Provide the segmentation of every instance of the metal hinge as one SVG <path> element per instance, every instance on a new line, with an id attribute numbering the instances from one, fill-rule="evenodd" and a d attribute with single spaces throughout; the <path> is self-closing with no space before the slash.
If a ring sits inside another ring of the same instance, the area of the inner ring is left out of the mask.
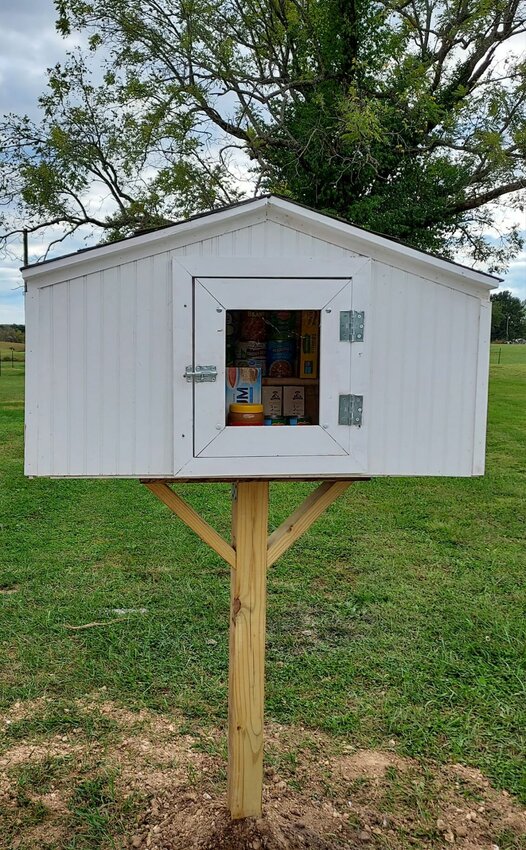
<path id="1" fill-rule="evenodd" d="M 340 341 L 357 342 L 362 342 L 364 338 L 364 320 L 365 312 L 353 311 L 340 311 Z"/>
<path id="2" fill-rule="evenodd" d="M 208 366 L 195 365 L 195 371 L 191 364 L 185 368 L 184 376 L 187 382 L 215 382 L 217 378 L 217 367 L 212 365 Z"/>
<path id="3" fill-rule="evenodd" d="M 359 395 L 339 395 L 339 409 L 338 424 L 352 426 L 352 425 L 360 427 L 362 424 L 363 400 L 363 396 Z"/>

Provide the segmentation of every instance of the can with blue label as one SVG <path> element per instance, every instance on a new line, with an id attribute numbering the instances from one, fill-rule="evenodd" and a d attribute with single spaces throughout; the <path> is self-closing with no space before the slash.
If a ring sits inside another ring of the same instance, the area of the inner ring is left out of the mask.
<path id="1" fill-rule="evenodd" d="M 294 377 L 294 370 L 296 354 L 296 343 L 295 339 L 287 339 L 285 340 L 270 340 L 267 344 L 267 374 L 269 377 L 282 378 Z"/>

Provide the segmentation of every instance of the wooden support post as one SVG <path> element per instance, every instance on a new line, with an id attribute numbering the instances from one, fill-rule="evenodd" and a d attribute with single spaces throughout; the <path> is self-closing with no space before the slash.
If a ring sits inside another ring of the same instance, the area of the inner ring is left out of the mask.
<path id="1" fill-rule="evenodd" d="M 232 819 L 261 816 L 263 772 L 264 674 L 266 613 L 266 591 L 268 500 L 269 485 L 267 481 L 237 482 L 234 489 L 232 527 L 234 547 L 236 551 L 236 568 L 231 570 L 230 651 L 229 670 L 229 723 L 228 803 Z"/>
<path id="2" fill-rule="evenodd" d="M 265 639 L 266 619 L 266 571 L 312 524 L 323 512 L 353 482 L 349 480 L 325 481 L 268 537 L 269 482 L 265 480 L 238 481 L 234 488 L 232 515 L 232 545 L 228 544 L 207 522 L 162 480 L 143 480 L 145 485 L 231 566 L 230 644 L 229 663 L 228 804 L 232 819 L 262 816 Z"/>

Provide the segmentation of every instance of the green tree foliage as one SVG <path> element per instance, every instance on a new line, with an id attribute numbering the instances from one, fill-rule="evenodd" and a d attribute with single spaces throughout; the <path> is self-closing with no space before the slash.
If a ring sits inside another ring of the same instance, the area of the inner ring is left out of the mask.
<path id="1" fill-rule="evenodd" d="M 496 340 L 507 341 L 517 339 L 526 339 L 526 302 L 521 302 L 520 298 L 514 297 L 510 291 L 506 290 L 491 295 L 492 307 L 492 315 L 491 336 L 492 340 Z"/>
<path id="2" fill-rule="evenodd" d="M 4 220 L 7 232 L 50 221 L 73 229 L 87 222 L 106 232 L 105 239 L 237 199 L 245 191 L 271 190 L 422 247 L 451 255 L 460 248 L 495 267 L 504 266 L 521 244 L 516 230 L 508 230 L 499 244 L 482 237 L 498 219 L 498 201 L 521 205 L 526 185 L 526 62 L 514 56 L 515 38 L 526 31 L 526 0 L 259 0 L 82 0 L 56 0 L 59 29 L 65 36 L 77 29 L 89 37 L 92 59 L 75 56 L 51 72 L 49 89 L 42 99 L 43 119 L 38 125 L 11 115 L 4 123 L 0 154 L 0 192 L 9 203 Z M 95 213 L 86 200 L 94 183 L 104 188 L 111 201 L 111 212 Z M 90 77 L 86 65 L 105 62 L 105 72 L 99 84 Z M 19 198 L 15 226 L 11 208 Z"/>
<path id="3" fill-rule="evenodd" d="M 23 343 L 25 342 L 25 326 L 14 324 L 8 325 L 4 324 L 0 326 L 0 341 L 4 342 Z"/>
<path id="4" fill-rule="evenodd" d="M 179 217 L 227 203 L 240 197 L 226 169 L 206 155 L 203 143 L 193 135 L 192 119 L 179 114 L 173 102 L 169 105 L 145 97 L 137 81 L 128 84 L 111 68 L 107 68 L 99 85 L 82 56 L 71 54 L 65 67 L 57 66 L 49 71 L 48 90 L 40 99 L 42 118 L 38 123 L 15 115 L 6 116 L 0 128 L 0 190 L 0 228 L 4 230 L 6 242 L 25 228 L 31 233 L 47 228 L 58 234 L 50 243 L 49 248 L 87 224 L 100 233 L 104 242 L 119 238 L 138 230 L 159 226 Z"/>

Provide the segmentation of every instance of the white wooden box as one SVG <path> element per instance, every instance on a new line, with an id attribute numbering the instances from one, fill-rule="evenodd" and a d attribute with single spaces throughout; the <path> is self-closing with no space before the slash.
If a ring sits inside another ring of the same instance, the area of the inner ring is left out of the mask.
<path id="1" fill-rule="evenodd" d="M 31 476 L 174 478 L 341 477 L 388 475 L 472 476 L 484 473 L 490 322 L 489 294 L 497 279 L 413 249 L 271 195 L 142 235 L 25 268 L 27 343 L 26 428 L 25 473 Z M 227 309 L 321 311 L 319 424 L 308 427 L 236 428 L 225 425 L 225 315 Z M 352 342 L 340 339 L 341 314 L 364 313 L 363 340 Z M 185 368 L 213 364 L 217 370 L 216 382 L 195 383 L 184 378 Z M 352 396 L 359 401 L 361 424 L 342 424 L 342 401 Z"/>

